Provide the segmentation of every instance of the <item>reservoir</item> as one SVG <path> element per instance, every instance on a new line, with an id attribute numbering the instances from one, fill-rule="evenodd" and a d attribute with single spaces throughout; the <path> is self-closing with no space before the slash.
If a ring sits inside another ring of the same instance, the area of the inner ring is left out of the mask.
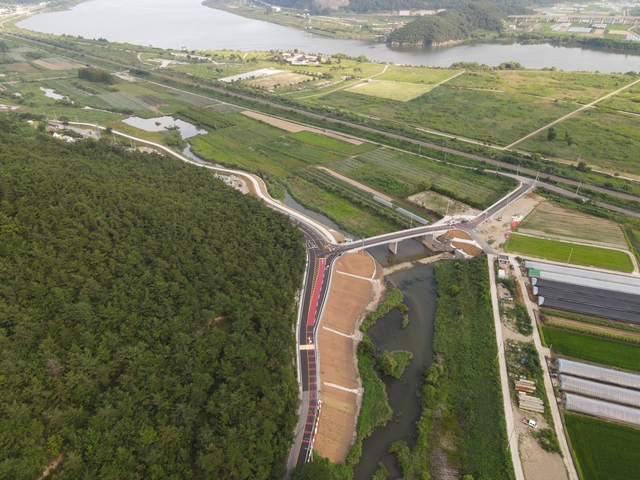
<path id="1" fill-rule="evenodd" d="M 279 49 L 286 50 L 298 49 L 308 53 L 334 54 L 343 53 L 352 56 L 366 55 L 368 59 L 381 62 L 447 67 L 457 61 L 472 61 L 494 66 L 507 61 L 516 61 L 528 68 L 554 67 L 569 71 L 597 71 L 606 73 L 615 72 L 640 71 L 640 55 L 634 55 L 581 48 L 554 47 L 550 45 L 492 44 L 464 45 L 439 48 L 391 48 L 382 43 L 328 38 L 258 20 L 249 19 L 203 6 L 200 0 L 91 0 L 75 6 L 70 10 L 36 15 L 18 23 L 19 27 L 58 35 L 67 34 L 89 38 L 105 38 L 112 41 L 175 49 L 230 49 L 246 51 Z"/>

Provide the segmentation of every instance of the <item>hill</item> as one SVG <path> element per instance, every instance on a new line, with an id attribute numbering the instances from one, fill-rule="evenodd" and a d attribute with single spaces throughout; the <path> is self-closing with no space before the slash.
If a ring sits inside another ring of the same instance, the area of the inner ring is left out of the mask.
<path id="1" fill-rule="evenodd" d="M 285 217 L 225 186 L 206 170 L 154 154 L 128 152 L 104 142 L 85 140 L 70 145 L 0 114 L 0 358 L 0 478 L 39 479 L 46 465 L 59 458 L 55 479 L 99 478 L 140 479 L 280 478 L 296 419 L 297 389 L 294 367 L 294 296 L 299 287 L 305 258 L 301 235 Z"/>
<path id="2" fill-rule="evenodd" d="M 485 30 L 499 32 L 503 29 L 503 18 L 506 18 L 502 10 L 496 6 L 487 4 L 472 3 L 453 10 L 447 10 L 437 15 L 421 17 L 414 21 L 392 32 L 387 38 L 388 43 L 400 45 L 414 45 L 435 46 L 444 44 L 448 42 L 464 40 L 470 38 L 476 30 Z"/>

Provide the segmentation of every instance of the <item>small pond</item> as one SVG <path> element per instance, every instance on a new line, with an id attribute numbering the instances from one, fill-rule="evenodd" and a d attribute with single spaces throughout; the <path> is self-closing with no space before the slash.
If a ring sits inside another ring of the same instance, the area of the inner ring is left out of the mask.
<path id="1" fill-rule="evenodd" d="M 182 138 L 185 139 L 201 134 L 209 133 L 206 130 L 198 128 L 192 124 L 169 116 L 165 116 L 146 119 L 133 116 L 123 120 L 124 123 L 149 132 L 159 132 L 172 127 L 178 127 Z"/>
<path id="2" fill-rule="evenodd" d="M 57 100 L 63 100 L 67 99 L 67 97 L 63 95 L 58 94 L 52 89 L 40 87 L 40 90 L 43 91 L 46 97 L 51 98 Z"/>

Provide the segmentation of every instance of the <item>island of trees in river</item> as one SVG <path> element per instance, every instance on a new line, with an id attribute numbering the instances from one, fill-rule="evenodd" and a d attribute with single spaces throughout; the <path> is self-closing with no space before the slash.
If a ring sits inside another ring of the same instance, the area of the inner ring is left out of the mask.
<path id="1" fill-rule="evenodd" d="M 301 234 L 281 215 L 225 186 L 206 170 L 157 155 L 129 152 L 102 141 L 62 142 L 5 115 L 0 116 L 0 352 L 0 478 L 39 479 L 46 465 L 61 461 L 49 479 L 106 478 L 117 479 L 272 478 L 284 476 L 283 461 L 291 443 L 297 400 L 294 357 L 295 294 L 300 285 L 305 256 Z"/>

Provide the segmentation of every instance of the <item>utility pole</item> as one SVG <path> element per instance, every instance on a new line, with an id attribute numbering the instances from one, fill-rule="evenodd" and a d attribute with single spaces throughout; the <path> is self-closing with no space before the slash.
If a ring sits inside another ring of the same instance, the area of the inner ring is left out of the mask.
<path id="1" fill-rule="evenodd" d="M 581 181 L 580 181 L 575 193 L 576 197 L 577 197 L 579 189 L 580 189 L 581 185 Z"/>
<path id="2" fill-rule="evenodd" d="M 571 248 L 570 254 L 567 261 L 566 265 L 568 265 L 571 259 L 572 254 L 573 252 L 573 248 Z"/>

